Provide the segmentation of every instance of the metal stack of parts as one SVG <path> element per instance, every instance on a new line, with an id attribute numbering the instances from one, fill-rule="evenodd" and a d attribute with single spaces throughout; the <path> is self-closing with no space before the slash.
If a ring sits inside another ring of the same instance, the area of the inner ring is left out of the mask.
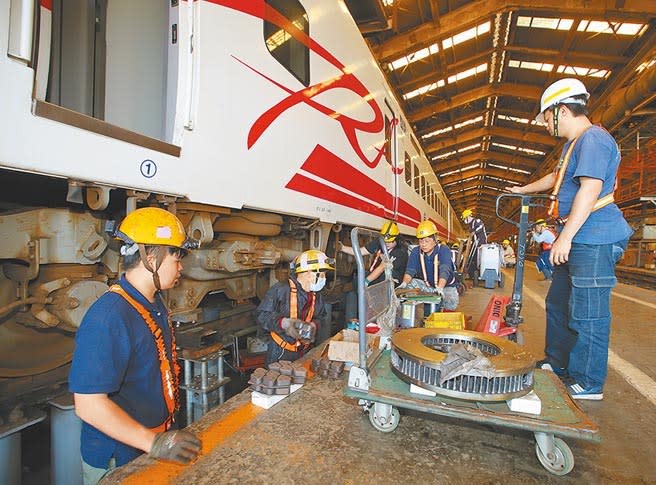
<path id="1" fill-rule="evenodd" d="M 343 362 L 330 360 L 325 356 L 319 359 L 313 359 L 311 366 L 311 369 L 315 372 L 321 377 L 329 377 L 335 379 L 339 378 L 343 371 L 345 363 Z"/>
<path id="2" fill-rule="evenodd" d="M 304 384 L 307 377 L 307 371 L 302 365 L 288 361 L 281 361 L 270 364 L 269 369 L 259 368 L 252 373 L 249 382 L 251 389 L 266 395 L 289 395 L 291 384 Z"/>

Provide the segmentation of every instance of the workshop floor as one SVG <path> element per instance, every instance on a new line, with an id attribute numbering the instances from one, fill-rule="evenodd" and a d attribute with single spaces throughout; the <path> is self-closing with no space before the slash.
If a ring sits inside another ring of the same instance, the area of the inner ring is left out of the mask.
<path id="1" fill-rule="evenodd" d="M 656 292 L 619 284 L 613 293 L 613 322 L 609 374 L 602 402 L 582 402 L 581 406 L 601 430 L 601 443 L 597 444 L 567 439 L 575 458 L 575 467 L 569 475 L 559 478 L 546 471 L 536 459 L 534 438 L 531 433 L 490 427 L 459 420 L 404 411 L 396 432 L 386 434 L 376 431 L 354 401 L 342 397 L 344 381 L 313 378 L 300 390 L 269 410 L 250 406 L 248 390 L 238 395 L 193 425 L 204 441 L 204 455 L 192 466 L 153 464 L 144 457 L 107 478 L 106 483 L 175 483 L 198 484 L 231 483 L 308 483 L 312 484 L 387 483 L 439 484 L 480 483 L 586 483 L 656 483 L 656 471 L 651 460 L 656 450 L 653 437 L 656 430 L 656 384 L 656 337 L 649 327 L 655 322 Z M 523 314 L 526 347 L 541 359 L 545 323 L 543 302 L 548 286 L 531 266 L 526 273 Z M 507 272 L 508 279 L 504 290 L 469 289 L 462 300 L 461 309 L 477 321 L 493 291 L 509 294 L 512 290 L 512 272 Z"/>

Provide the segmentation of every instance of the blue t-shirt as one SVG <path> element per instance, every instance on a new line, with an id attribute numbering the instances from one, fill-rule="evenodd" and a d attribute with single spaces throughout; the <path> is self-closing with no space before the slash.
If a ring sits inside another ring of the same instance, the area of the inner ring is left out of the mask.
<path id="1" fill-rule="evenodd" d="M 613 192 L 620 160 L 620 155 L 616 142 L 608 132 L 597 126 L 592 126 L 581 135 L 574 148 L 566 170 L 562 185 L 558 195 L 559 214 L 562 218 L 570 213 L 576 194 L 580 187 L 579 177 L 586 177 L 598 179 L 603 181 L 602 188 L 599 199 Z M 624 218 L 622 213 L 615 203 L 611 203 L 602 208 L 592 212 L 573 238 L 573 242 L 584 244 L 608 244 L 628 239 L 633 231 Z M 568 141 L 563 148 L 562 158 L 572 142 Z"/>
<path id="2" fill-rule="evenodd" d="M 451 251 L 445 244 L 438 244 L 429 254 L 424 253 L 420 257 L 420 247 L 413 248 L 410 254 L 405 272 L 414 278 L 424 279 L 420 258 L 423 257 L 425 262 L 427 281 L 430 286 L 437 287 L 437 281 L 434 281 L 434 264 L 435 256 L 437 256 L 438 266 L 438 279 L 444 278 L 447 282 L 447 286 L 456 286 L 455 275 L 455 268 L 451 256 Z"/>
<path id="3" fill-rule="evenodd" d="M 69 379 L 69 392 L 81 394 L 105 394 L 136 421 L 149 428 L 161 425 L 168 416 L 168 412 L 162 389 L 159 361 L 155 340 L 143 317 L 118 293 L 106 292 L 87 310 L 76 336 L 76 342 Z M 111 457 L 115 458 L 118 467 L 141 455 L 142 451 L 119 442 L 83 421 L 81 436 L 81 451 L 83 460 L 93 467 L 106 468 Z M 122 276 L 119 283 L 127 293 L 146 308 L 161 329 L 168 356 L 171 360 L 171 333 L 168 323 L 167 311 L 159 296 L 151 303 Z"/>

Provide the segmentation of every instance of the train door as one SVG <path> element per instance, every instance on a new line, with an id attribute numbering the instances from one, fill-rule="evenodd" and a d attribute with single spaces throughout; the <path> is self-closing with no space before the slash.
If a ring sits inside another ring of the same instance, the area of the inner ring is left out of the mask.
<path id="1" fill-rule="evenodd" d="M 189 37 L 182 37 L 180 33 L 190 31 L 188 16 L 180 14 L 180 9 L 192 11 L 197 8 L 194 2 L 150 0 L 59 0 L 45 1 L 40 1 L 37 35 L 37 52 L 34 96 L 36 100 L 35 114 L 78 126 L 138 144 L 145 144 L 143 136 L 179 145 L 181 127 L 189 124 L 189 112 L 185 113 L 179 97 L 188 105 L 188 97 L 178 95 L 180 86 L 191 89 L 187 78 L 181 79 L 180 70 L 188 67 L 182 52 L 190 53 L 189 45 L 181 46 Z"/>

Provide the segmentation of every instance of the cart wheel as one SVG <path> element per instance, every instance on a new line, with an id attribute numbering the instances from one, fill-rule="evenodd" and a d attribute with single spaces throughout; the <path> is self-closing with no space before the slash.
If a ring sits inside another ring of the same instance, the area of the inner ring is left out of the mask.
<path id="1" fill-rule="evenodd" d="M 473 287 L 478 287 L 479 281 L 479 275 L 478 271 L 474 271 L 472 280 L 473 284 L 472 282 Z"/>
<path id="2" fill-rule="evenodd" d="M 567 474 L 574 468 L 574 457 L 572 452 L 568 445 L 560 438 L 554 437 L 553 457 L 545 456 L 537 443 L 535 448 L 537 457 L 540 462 L 546 470 L 555 475 L 562 476 Z"/>
<path id="3" fill-rule="evenodd" d="M 505 274 L 502 272 L 500 272 L 500 278 L 498 282 L 498 286 L 499 288 L 503 288 L 505 284 Z"/>
<path id="4" fill-rule="evenodd" d="M 396 407 L 392 407 L 390 415 L 388 417 L 376 414 L 374 404 L 369 411 L 369 418 L 370 422 L 375 429 L 381 432 L 388 433 L 392 432 L 398 427 L 400 420 L 400 412 Z"/>
<path id="5" fill-rule="evenodd" d="M 518 344 L 519 345 L 523 345 L 525 344 L 525 340 L 524 335 L 522 331 L 518 329 L 515 333 L 513 333 L 508 336 L 509 340 Z"/>

